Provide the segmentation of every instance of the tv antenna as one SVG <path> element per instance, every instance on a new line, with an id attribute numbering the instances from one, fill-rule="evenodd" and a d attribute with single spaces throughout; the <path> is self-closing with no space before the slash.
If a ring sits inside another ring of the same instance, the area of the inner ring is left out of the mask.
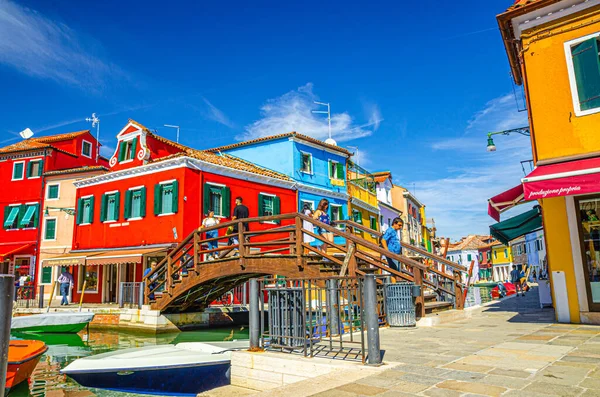
<path id="1" fill-rule="evenodd" d="M 34 134 L 32 130 L 30 128 L 26 128 L 26 129 L 20 132 L 19 134 L 23 139 L 27 139 L 31 138 Z"/>
<path id="2" fill-rule="evenodd" d="M 91 122 L 93 127 L 91 128 L 96 127 L 97 131 L 96 132 L 96 163 L 98 163 L 99 159 L 99 153 L 100 147 L 99 136 L 100 120 L 97 116 L 96 113 L 92 113 L 92 116 L 85 119 L 87 122 Z"/>
<path id="3" fill-rule="evenodd" d="M 176 141 L 178 144 L 179 140 L 180 126 L 172 125 L 168 125 L 166 124 L 163 126 L 171 128 L 176 128 L 177 132 L 176 137 Z"/>
<path id="4" fill-rule="evenodd" d="M 332 140 L 331 127 L 330 103 L 326 103 L 314 101 L 315 104 L 323 106 L 327 106 L 327 111 L 323 110 L 313 110 L 312 113 L 325 114 L 327 114 L 328 128 L 328 132 L 329 140 Z"/>

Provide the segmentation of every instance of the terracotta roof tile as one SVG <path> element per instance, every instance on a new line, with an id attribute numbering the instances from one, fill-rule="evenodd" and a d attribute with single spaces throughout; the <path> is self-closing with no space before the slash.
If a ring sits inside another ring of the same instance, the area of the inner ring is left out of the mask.
<path id="1" fill-rule="evenodd" d="M 482 236 L 473 235 L 469 235 L 469 236 L 465 238 L 459 242 L 454 244 L 450 244 L 449 249 L 453 251 L 466 250 L 476 250 L 482 247 L 487 245 L 481 238 Z"/>
<path id="2" fill-rule="evenodd" d="M 268 136 L 246 141 L 206 150 L 210 152 L 223 151 L 257 143 L 278 139 L 290 137 L 296 137 L 302 140 L 322 146 L 338 151 L 347 155 L 352 155 L 352 153 L 345 149 L 341 147 L 335 145 L 331 145 L 319 140 L 303 134 L 298 133 L 294 131 L 295 132 L 291 132 Z"/>
<path id="3" fill-rule="evenodd" d="M 104 171 L 108 172 L 110 170 L 104 166 L 99 165 L 97 166 L 87 166 L 67 169 L 45 172 L 44 175 L 49 176 L 67 174 L 82 173 L 96 171 Z"/>
<path id="4" fill-rule="evenodd" d="M 49 148 L 75 156 L 75 154 L 69 152 L 52 146 L 51 143 L 72 139 L 84 134 L 89 133 L 89 129 L 80 131 L 62 134 L 40 137 L 34 137 L 0 148 L 0 153 L 8 153 Z"/>

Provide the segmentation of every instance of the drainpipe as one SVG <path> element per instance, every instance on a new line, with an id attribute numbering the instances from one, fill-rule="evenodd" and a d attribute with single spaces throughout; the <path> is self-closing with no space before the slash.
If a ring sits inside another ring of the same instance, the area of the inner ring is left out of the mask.
<path id="1" fill-rule="evenodd" d="M 48 149 L 44 149 L 44 153 L 42 163 L 42 167 L 40 199 L 38 219 L 37 232 L 36 245 L 36 249 L 34 277 L 34 284 L 35 292 L 38 293 L 37 289 L 39 285 L 38 280 L 41 275 L 40 262 L 41 249 L 42 231 L 44 219 L 43 218 L 43 205 L 45 201 L 44 199 L 45 183 L 44 169 L 46 168 L 46 164 Z"/>

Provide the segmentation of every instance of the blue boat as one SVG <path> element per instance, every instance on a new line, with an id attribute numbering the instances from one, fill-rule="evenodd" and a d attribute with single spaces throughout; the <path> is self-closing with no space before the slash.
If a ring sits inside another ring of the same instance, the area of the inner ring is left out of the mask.
<path id="1" fill-rule="evenodd" d="M 120 350 L 78 359 L 60 371 L 84 386 L 130 393 L 182 396 L 193 395 L 218 387 L 230 384 L 230 367 L 231 351 L 248 347 L 248 341 L 244 342 L 210 343 L 193 342 Z"/>

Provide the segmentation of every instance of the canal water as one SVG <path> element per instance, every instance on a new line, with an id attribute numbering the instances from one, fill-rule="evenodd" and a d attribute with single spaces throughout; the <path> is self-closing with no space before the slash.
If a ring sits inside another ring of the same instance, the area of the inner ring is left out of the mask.
<path id="1" fill-rule="evenodd" d="M 225 328 L 156 335 L 136 333 L 92 330 L 88 333 L 84 331 L 78 334 L 33 335 L 11 335 L 12 339 L 38 339 L 44 341 L 48 346 L 48 351 L 43 355 L 32 376 L 29 383 L 24 382 L 10 393 L 10 397 L 37 396 L 57 397 L 62 396 L 80 397 L 101 396 L 124 397 L 132 394 L 83 387 L 65 375 L 60 374 L 60 370 L 73 361 L 79 358 L 101 353 L 123 349 L 166 344 L 175 344 L 183 342 L 206 342 L 240 340 L 249 339 L 248 326 L 238 326 L 233 328 Z"/>

